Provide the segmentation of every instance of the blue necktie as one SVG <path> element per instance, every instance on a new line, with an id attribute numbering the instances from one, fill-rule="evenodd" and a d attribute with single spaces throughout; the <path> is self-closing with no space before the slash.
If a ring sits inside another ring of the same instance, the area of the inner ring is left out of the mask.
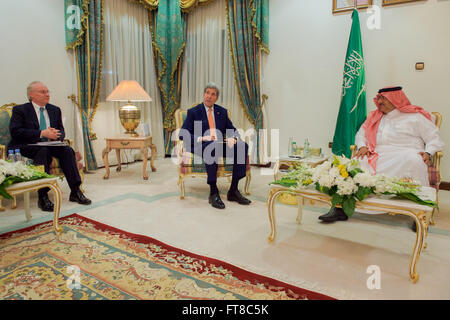
<path id="1" fill-rule="evenodd" d="M 40 122 L 39 120 L 40 130 L 42 131 L 48 128 L 47 127 L 46 121 L 44 116 L 44 112 L 45 108 L 40 107 L 39 109 L 40 113 Z M 46 138 L 41 138 L 42 141 L 46 141 L 48 139 Z"/>

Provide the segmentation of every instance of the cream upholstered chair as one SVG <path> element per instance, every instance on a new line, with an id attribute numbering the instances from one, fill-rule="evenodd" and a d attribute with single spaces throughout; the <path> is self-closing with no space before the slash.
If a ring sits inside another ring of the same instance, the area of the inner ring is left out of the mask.
<path id="1" fill-rule="evenodd" d="M 438 151 L 431 157 L 431 164 L 428 168 L 428 172 L 429 180 L 430 187 L 432 187 L 439 191 L 441 172 L 440 163 L 443 156 L 443 151 Z M 432 120 L 436 126 L 440 129 L 442 122 L 442 117 L 441 113 L 437 112 L 431 112 Z M 350 148 L 352 152 L 352 158 L 356 155 L 357 150 L 356 149 L 356 145 L 352 145 Z M 435 225 L 434 217 L 435 209 L 432 212 L 430 219 L 430 224 Z M 436 201 L 438 204 L 438 193 L 436 193 Z"/>
<path id="2" fill-rule="evenodd" d="M 11 118 L 12 112 L 13 107 L 17 105 L 16 103 L 10 103 L 4 105 L 0 107 L 0 159 L 6 160 L 7 154 L 7 147 L 11 139 L 9 128 L 9 123 Z M 50 166 L 50 174 L 58 176 L 62 176 L 64 175 L 59 165 L 58 159 L 54 158 Z M 75 155 L 79 172 L 82 180 L 82 184 L 79 189 L 83 190 L 82 186 L 84 179 L 84 174 L 83 165 L 81 161 L 82 157 L 79 152 L 75 152 Z M 14 209 L 16 206 L 16 199 L 14 196 L 11 207 Z M 68 139 L 64 140 L 68 142 L 69 146 L 73 146 L 72 140 Z"/>
<path id="3" fill-rule="evenodd" d="M 178 109 L 175 113 L 176 130 L 175 133 L 176 148 L 178 171 L 179 178 L 178 179 L 178 184 L 180 187 L 180 199 L 184 199 L 185 193 L 184 179 L 187 177 L 202 177 L 206 178 L 207 176 L 206 168 L 201 157 L 198 156 L 184 150 L 183 141 L 178 139 L 178 134 L 187 116 L 187 110 Z M 217 177 L 227 177 L 230 181 L 232 174 L 233 164 L 224 163 L 222 157 L 219 161 Z M 250 195 L 249 188 L 251 177 L 251 173 L 249 160 L 248 156 L 247 162 L 245 186 L 244 190 L 247 195 Z M 195 104 L 189 108 L 192 108 L 198 104 Z M 230 114 L 228 110 L 228 118 Z"/>

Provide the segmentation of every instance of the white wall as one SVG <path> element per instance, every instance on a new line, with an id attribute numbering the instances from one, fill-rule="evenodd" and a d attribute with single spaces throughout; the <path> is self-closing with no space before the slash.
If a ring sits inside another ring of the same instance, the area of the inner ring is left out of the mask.
<path id="1" fill-rule="evenodd" d="M 267 108 L 270 128 L 280 128 L 280 154 L 287 154 L 288 136 L 294 136 L 299 145 L 307 136 L 314 147 L 322 147 L 324 151 L 329 151 L 328 142 L 332 141 L 339 106 L 344 62 L 351 24 L 351 12 L 337 15 L 332 15 L 332 0 L 271 0 L 270 5 L 270 55 L 264 58 L 263 93 L 268 94 Z M 360 10 L 360 18 L 366 73 L 367 97 L 367 111 L 375 109 L 372 99 L 379 88 L 391 85 L 401 85 L 412 103 L 421 106 L 430 111 L 440 111 L 444 117 L 441 136 L 446 144 L 445 150 L 450 150 L 450 104 L 448 94 L 450 88 L 450 0 L 430 0 L 381 8 L 382 0 L 373 0 L 381 9 L 381 30 L 369 30 L 366 25 L 369 14 L 364 10 Z M 448 151 L 442 162 L 443 180 L 450 181 L 450 164 Z M 419 61 L 425 61 L 424 71 L 415 71 L 414 64 Z"/>
<path id="2" fill-rule="evenodd" d="M 66 97 L 75 92 L 76 84 L 73 80 L 73 57 L 65 51 L 64 14 L 64 0 L 0 0 L 0 10 L 2 17 L 0 21 L 1 42 L 0 59 L 0 105 L 12 102 L 20 104 L 27 102 L 26 88 L 30 82 L 37 80 L 44 82 L 48 87 L 51 93 L 50 103 L 57 105 L 62 109 L 67 138 L 73 138 L 74 132 L 74 104 Z"/>

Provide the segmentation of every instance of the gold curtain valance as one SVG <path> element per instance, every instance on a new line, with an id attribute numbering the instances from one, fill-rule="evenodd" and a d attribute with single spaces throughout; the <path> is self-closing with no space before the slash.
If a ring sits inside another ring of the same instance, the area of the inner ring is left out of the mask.
<path id="1" fill-rule="evenodd" d="M 187 13 L 191 12 L 192 10 L 198 6 L 204 6 L 209 4 L 213 2 L 215 0 L 180 0 L 180 7 L 182 12 Z"/>
<path id="2" fill-rule="evenodd" d="M 213 2 L 215 0 L 179 0 L 180 2 L 180 7 L 182 12 L 187 13 L 191 12 L 192 10 L 198 6 L 204 6 L 209 4 Z M 130 2 L 140 4 L 142 5 L 149 10 L 156 10 L 158 7 L 160 0 L 127 0 Z"/>
<path id="3" fill-rule="evenodd" d="M 127 0 L 130 2 L 140 4 L 142 5 L 150 11 L 155 10 L 158 8 L 159 2 L 161 0 Z"/>

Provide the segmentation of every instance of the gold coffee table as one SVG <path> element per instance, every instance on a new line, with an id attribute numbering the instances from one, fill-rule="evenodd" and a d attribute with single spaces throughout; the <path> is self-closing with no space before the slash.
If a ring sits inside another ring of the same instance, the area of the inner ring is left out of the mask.
<path id="1" fill-rule="evenodd" d="M 363 201 L 356 201 L 356 207 L 360 213 L 367 214 L 376 214 L 405 215 L 413 218 L 417 227 L 416 238 L 409 269 L 410 277 L 415 284 L 418 280 L 419 276 L 416 270 L 416 266 L 419 259 L 422 248 L 426 247 L 425 239 L 427 235 L 428 220 L 433 208 L 428 206 L 418 204 L 409 200 L 380 198 L 372 195 L 367 198 Z M 331 207 L 331 197 L 314 189 L 305 188 L 295 190 L 279 185 L 272 185 L 268 198 L 268 214 L 271 230 L 270 234 L 268 238 L 269 243 L 274 242 L 276 235 L 276 225 L 274 208 L 275 200 L 279 195 L 288 192 L 299 198 L 297 223 L 301 225 L 302 216 L 303 212 L 302 208 L 305 200 L 309 201 L 309 205 L 314 206 L 319 206 L 323 203 Z M 436 201 L 436 189 L 428 187 L 422 187 L 424 198 L 434 201 Z"/>

